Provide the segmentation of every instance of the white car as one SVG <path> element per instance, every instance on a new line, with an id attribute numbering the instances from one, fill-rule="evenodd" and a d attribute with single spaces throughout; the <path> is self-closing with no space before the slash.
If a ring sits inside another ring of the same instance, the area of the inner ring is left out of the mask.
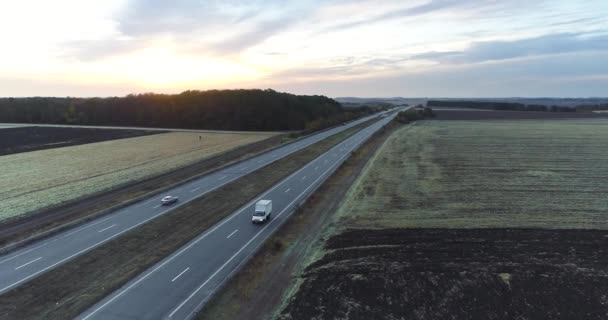
<path id="1" fill-rule="evenodd" d="M 178 197 L 174 196 L 167 196 L 161 199 L 162 206 L 163 205 L 167 205 L 172 204 L 178 201 Z"/>

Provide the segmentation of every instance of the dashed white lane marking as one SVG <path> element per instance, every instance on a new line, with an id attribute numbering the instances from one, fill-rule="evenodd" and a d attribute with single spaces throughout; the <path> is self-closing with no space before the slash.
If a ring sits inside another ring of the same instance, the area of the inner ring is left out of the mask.
<path id="1" fill-rule="evenodd" d="M 228 176 L 223 176 L 218 179 L 218 180 L 222 180 L 226 178 Z"/>
<path id="2" fill-rule="evenodd" d="M 189 192 L 194 192 L 200 189 L 200 187 L 198 187 L 193 189 Z"/>
<path id="3" fill-rule="evenodd" d="M 70 236 L 87 228 L 89 228 L 95 225 L 97 225 L 109 219 L 114 218 L 111 216 L 104 219 L 102 219 L 96 222 L 70 232 L 63 236 L 63 238 L 66 238 Z"/>
<path id="4" fill-rule="evenodd" d="M 32 263 L 41 259 L 43 258 L 41 257 L 39 257 L 35 259 L 20 266 L 15 268 L 15 270 L 17 270 L 26 266 Z"/>
<path id="5" fill-rule="evenodd" d="M 51 242 L 48 242 L 41 245 L 28 250 L 20 253 L 16 255 L 1 261 L 0 260 L 0 264 L 11 260 L 16 258 L 27 253 L 42 247 L 47 245 Z"/>
<path id="6" fill-rule="evenodd" d="M 115 226 L 117 225 L 115 224 L 114 224 L 110 226 L 100 230 L 97 232 L 102 232 L 114 227 Z"/>
<path id="7" fill-rule="evenodd" d="M 285 194 L 286 193 L 290 191 L 290 188 L 289 188 L 285 190 Z"/>
<path id="8" fill-rule="evenodd" d="M 315 170 L 318 170 L 319 167 L 317 167 L 319 166 L 315 167 Z"/>
<path id="9" fill-rule="evenodd" d="M 173 277 L 172 282 L 176 281 L 179 277 L 180 277 L 191 268 L 189 267 L 188 267 L 184 270 L 174 278 Z"/>
<path id="10" fill-rule="evenodd" d="M 304 176 L 303 175 L 302 180 L 304 180 L 308 177 Z"/>
<path id="11" fill-rule="evenodd" d="M 239 230 L 237 229 L 235 230 L 227 236 L 227 239 L 231 237 L 233 235 Z"/>
<path id="12" fill-rule="evenodd" d="M 160 204 L 154 207 L 154 209 L 156 209 L 160 207 L 162 205 Z"/>

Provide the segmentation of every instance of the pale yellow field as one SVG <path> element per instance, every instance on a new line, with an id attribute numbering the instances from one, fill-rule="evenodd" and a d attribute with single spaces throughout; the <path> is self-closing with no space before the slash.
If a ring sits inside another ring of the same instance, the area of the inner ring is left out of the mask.
<path id="1" fill-rule="evenodd" d="M 274 134 L 270 133 L 235 134 L 211 133 L 173 132 L 169 133 L 52 149 L 17 154 L 0 157 L 0 221 L 52 205 L 117 186 L 130 181 L 139 180 L 148 176 L 163 173 L 193 163 L 233 148 L 265 139 Z"/>
<path id="2" fill-rule="evenodd" d="M 575 120 L 477 121 L 423 121 L 396 131 L 386 142 L 351 189 L 339 212 L 344 228 L 429 227 L 469 228 L 478 227 L 573 228 L 608 229 L 608 189 L 606 181 L 608 174 L 608 120 Z"/>

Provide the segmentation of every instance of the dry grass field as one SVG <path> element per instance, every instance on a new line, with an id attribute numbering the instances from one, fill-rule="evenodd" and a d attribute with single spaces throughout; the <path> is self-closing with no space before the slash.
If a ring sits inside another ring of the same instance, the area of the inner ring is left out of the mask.
<path id="1" fill-rule="evenodd" d="M 0 157 L 0 193 L 2 197 L 0 204 L 0 221 L 26 214 L 35 210 L 121 185 L 127 182 L 139 180 L 152 175 L 163 173 L 237 147 L 265 139 L 274 134 L 247 133 L 239 134 L 174 132 L 147 136 L 95 143 L 69 147 L 28 152 Z"/>
<path id="2" fill-rule="evenodd" d="M 350 193 L 339 214 L 345 218 L 344 227 L 447 227 L 458 228 L 493 227 L 599 228 L 608 229 L 608 160 L 608 120 L 557 120 L 549 121 L 527 120 L 523 121 L 427 121 L 403 129 L 391 137 L 376 156 Z"/>

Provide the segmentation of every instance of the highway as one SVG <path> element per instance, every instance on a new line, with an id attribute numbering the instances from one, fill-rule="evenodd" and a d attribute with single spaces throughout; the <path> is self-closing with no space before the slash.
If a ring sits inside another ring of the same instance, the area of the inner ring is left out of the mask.
<path id="1" fill-rule="evenodd" d="M 364 142 L 375 132 L 394 118 L 395 112 L 357 133 L 334 147 L 257 197 L 252 201 L 202 234 L 174 253 L 135 278 L 79 316 L 80 320 L 105 319 L 190 319 L 222 285 L 230 276 L 236 272 L 273 232 L 290 217 L 296 207 L 300 204 L 338 168 L 351 152 Z M 273 201 L 273 212 L 271 220 L 261 225 L 252 225 L 251 218 L 255 202 L 261 199 L 269 199 Z"/>
<path id="2" fill-rule="evenodd" d="M 375 114 L 301 139 L 209 174 L 142 201 L 122 208 L 117 211 L 76 227 L 57 234 L 53 236 L 11 252 L 0 257 L 0 295 L 49 270 L 56 267 L 125 233 L 141 225 L 212 191 L 292 153 L 302 149 L 336 133 L 357 125 L 379 115 Z M 160 206 L 160 199 L 167 195 L 179 196 L 179 202 L 171 206 Z"/>

